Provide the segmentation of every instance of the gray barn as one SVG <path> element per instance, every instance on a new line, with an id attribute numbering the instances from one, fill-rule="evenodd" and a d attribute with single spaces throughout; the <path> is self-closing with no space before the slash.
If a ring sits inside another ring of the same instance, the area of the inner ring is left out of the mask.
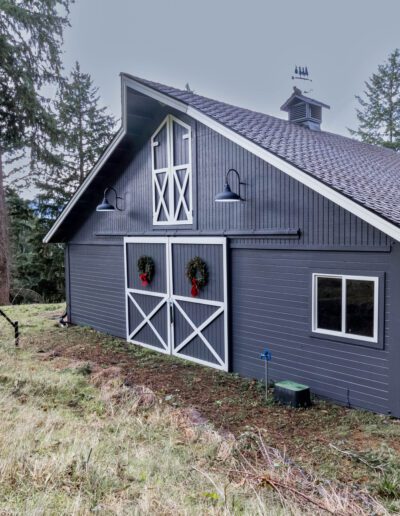
<path id="1" fill-rule="evenodd" d="M 229 370 L 248 377 L 263 378 L 263 364 L 259 355 L 266 346 L 273 352 L 272 379 L 289 379 L 305 383 L 317 394 L 345 404 L 400 416 L 400 175 L 400 156 L 394 152 L 319 130 L 324 104 L 303 96 L 297 88 L 282 108 L 290 114 L 288 122 L 122 73 L 122 127 L 46 237 L 44 242 L 65 242 L 66 286 L 69 319 L 73 324 L 87 325 L 137 344 L 223 370 Z M 191 282 L 186 274 L 187 264 L 199 256 L 197 274 Z M 144 256 L 146 266 L 155 268 L 143 279 L 137 261 Z M 205 267 L 208 271 L 208 283 L 201 285 Z M 234 168 L 226 177 L 229 187 L 222 193 L 227 172 Z M 214 202 L 218 199 L 239 202 Z"/>

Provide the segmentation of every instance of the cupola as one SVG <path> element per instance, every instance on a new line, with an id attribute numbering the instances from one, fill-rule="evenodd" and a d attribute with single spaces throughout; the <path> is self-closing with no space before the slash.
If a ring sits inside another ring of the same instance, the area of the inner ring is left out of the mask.
<path id="1" fill-rule="evenodd" d="M 287 101 L 281 106 L 281 110 L 288 112 L 288 120 L 313 130 L 319 131 L 322 121 L 322 108 L 330 109 L 330 106 L 302 94 L 301 90 L 295 86 L 293 89 L 293 93 Z"/>

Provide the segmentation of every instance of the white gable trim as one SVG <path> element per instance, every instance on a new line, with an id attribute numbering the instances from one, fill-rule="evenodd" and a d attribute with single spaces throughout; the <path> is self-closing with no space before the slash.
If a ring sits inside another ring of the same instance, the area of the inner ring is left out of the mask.
<path id="1" fill-rule="evenodd" d="M 126 91 L 128 87 L 188 115 L 194 119 L 210 128 L 288 175 L 313 190 L 325 197 L 394 239 L 400 242 L 400 228 L 349 198 L 288 162 L 233 131 L 211 117 L 188 105 L 122 74 L 122 112 L 123 126 L 120 131 L 123 137 L 126 131 L 125 123 L 126 101 Z M 112 143 L 105 158 L 101 159 L 78 190 L 43 241 L 47 243 L 49 241 L 92 180 L 117 144 Z"/>
<path id="2" fill-rule="evenodd" d="M 109 158 L 125 135 L 127 133 L 122 127 L 111 142 L 109 146 L 81 185 L 75 193 L 58 218 L 50 230 L 46 235 L 43 240 L 44 243 L 48 243 L 65 219 L 68 214 L 78 201 L 86 189 L 90 184 L 107 160 Z"/>

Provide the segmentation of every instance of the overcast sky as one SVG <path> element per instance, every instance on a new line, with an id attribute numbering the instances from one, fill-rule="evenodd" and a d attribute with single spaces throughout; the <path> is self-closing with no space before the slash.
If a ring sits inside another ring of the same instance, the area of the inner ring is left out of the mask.
<path id="1" fill-rule="evenodd" d="M 119 73 L 123 71 L 145 78 L 181 88 L 188 82 L 196 93 L 277 116 L 286 117 L 279 108 L 292 91 L 293 82 L 291 76 L 295 64 L 307 66 L 314 82 L 304 84 L 306 90 L 313 89 L 310 95 L 330 105 L 332 110 L 324 113 L 323 129 L 347 135 L 347 127 L 355 127 L 355 94 L 362 92 L 364 82 L 393 49 L 400 46 L 400 0 L 392 0 L 282 0 L 76 0 L 71 13 L 71 27 L 65 36 L 65 63 L 67 71 L 76 59 L 80 61 L 83 70 L 90 73 L 104 101 L 116 116 L 120 116 L 120 92 Z"/>

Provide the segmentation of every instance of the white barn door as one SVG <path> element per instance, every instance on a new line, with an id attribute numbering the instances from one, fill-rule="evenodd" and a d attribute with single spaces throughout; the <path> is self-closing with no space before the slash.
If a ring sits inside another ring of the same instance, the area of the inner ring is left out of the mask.
<path id="1" fill-rule="evenodd" d="M 228 370 L 227 286 L 226 251 L 226 240 L 222 238 L 209 238 L 167 237 L 163 238 L 143 237 L 126 237 L 125 242 L 126 301 L 127 341 L 222 370 Z M 200 290 L 199 295 L 194 298 L 191 294 L 191 284 L 186 275 L 187 262 L 197 256 L 201 257 L 207 265 L 209 274 L 208 284 Z M 155 265 L 155 274 L 152 282 L 146 287 L 141 285 L 137 268 L 137 261 L 140 256 L 151 256 Z"/>

